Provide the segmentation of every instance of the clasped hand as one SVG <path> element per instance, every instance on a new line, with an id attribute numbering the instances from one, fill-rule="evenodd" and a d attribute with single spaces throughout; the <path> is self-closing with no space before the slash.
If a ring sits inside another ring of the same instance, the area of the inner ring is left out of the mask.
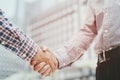
<path id="1" fill-rule="evenodd" d="M 57 70 L 58 66 L 58 62 L 55 56 L 49 49 L 45 47 L 41 47 L 41 48 L 35 56 L 31 61 L 30 63 L 33 67 L 33 69 L 43 76 L 49 76 L 55 72 Z"/>

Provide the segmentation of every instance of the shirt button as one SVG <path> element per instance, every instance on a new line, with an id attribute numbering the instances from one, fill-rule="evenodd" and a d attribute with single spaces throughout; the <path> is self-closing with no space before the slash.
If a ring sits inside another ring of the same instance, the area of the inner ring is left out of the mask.
<path id="1" fill-rule="evenodd" d="M 109 50 L 112 50 L 112 47 L 110 47 Z"/>
<path id="2" fill-rule="evenodd" d="M 25 56 L 27 55 L 23 54 L 23 58 L 27 57 Z"/>
<path id="3" fill-rule="evenodd" d="M 3 45 L 5 45 L 5 42 L 0 43 Z"/>
<path id="4" fill-rule="evenodd" d="M 63 63 L 64 67 L 66 64 L 67 63 Z"/>
<path id="5" fill-rule="evenodd" d="M 109 31 L 107 30 L 103 31 L 106 33 Z"/>

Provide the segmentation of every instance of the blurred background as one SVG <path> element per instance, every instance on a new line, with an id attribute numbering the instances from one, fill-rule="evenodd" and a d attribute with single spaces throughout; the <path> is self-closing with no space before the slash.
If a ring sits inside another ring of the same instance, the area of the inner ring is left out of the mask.
<path id="1" fill-rule="evenodd" d="M 73 37 L 82 26 L 84 24 L 87 11 L 86 12 L 86 7 L 88 0 L 0 0 L 0 7 L 5 13 L 8 18 L 16 25 L 20 28 L 28 35 L 38 44 L 41 45 L 43 44 L 47 46 L 54 51 L 61 47 L 62 45 Z M 74 63 L 71 67 L 65 68 L 61 70 L 57 70 L 55 74 L 51 76 L 46 78 L 42 77 L 38 73 L 33 71 L 31 66 L 30 68 L 29 63 L 29 62 L 24 61 L 11 52 L 5 49 L 1 46 L 0 47 L 0 80 L 95 80 L 95 71 L 96 65 L 97 59 L 96 61 L 96 56 L 91 45 L 90 49 L 88 50 L 82 58 Z"/>

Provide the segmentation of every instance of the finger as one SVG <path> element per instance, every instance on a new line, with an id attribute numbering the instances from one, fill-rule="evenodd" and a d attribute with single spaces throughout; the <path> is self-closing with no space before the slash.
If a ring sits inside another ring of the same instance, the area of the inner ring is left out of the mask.
<path id="1" fill-rule="evenodd" d="M 50 50 L 51 49 L 46 48 L 48 47 L 42 46 L 41 49 L 45 51 L 45 54 L 48 54 L 50 58 L 49 59 L 49 60 L 44 61 L 51 66 L 53 73 L 56 69 L 56 66 L 55 61 L 56 61 L 54 56 Z"/>
<path id="2" fill-rule="evenodd" d="M 58 67 L 58 61 L 54 54 L 52 53 L 50 49 L 47 50 L 51 53 L 52 57 L 51 58 L 55 66 L 54 70 L 56 70 Z"/>
<path id="3" fill-rule="evenodd" d="M 52 56 L 53 59 L 55 59 L 55 56 L 52 51 L 48 48 L 47 49 L 46 48 L 47 52 L 45 52 Z"/>
<path id="4" fill-rule="evenodd" d="M 51 72 L 51 68 L 49 68 L 49 69 L 42 73 L 41 75 L 46 77 L 49 76 L 50 76 Z"/>
<path id="5" fill-rule="evenodd" d="M 45 46 L 41 46 L 41 48 L 43 51 L 44 52 L 45 52 L 49 49 Z"/>
<path id="6" fill-rule="evenodd" d="M 44 66 L 40 71 L 39 69 L 39 73 L 41 73 L 41 74 L 45 72 L 49 69 L 50 69 L 52 68 L 48 65 Z"/>
<path id="7" fill-rule="evenodd" d="M 50 65 L 50 67 L 52 70 L 53 72 L 55 68 L 55 66 L 53 62 L 55 61 L 52 60 L 48 60 L 50 61 L 45 62 Z"/>
<path id="8" fill-rule="evenodd" d="M 41 63 L 35 66 L 34 65 L 34 70 L 37 71 L 41 70 L 46 64 L 45 62 L 41 62 Z"/>
<path id="9" fill-rule="evenodd" d="M 50 66 L 53 72 L 54 72 L 55 69 L 56 71 L 56 64 L 54 64 L 55 60 L 55 59 L 52 58 L 54 57 L 50 51 L 45 53 L 47 54 L 47 53 L 51 55 L 50 57 L 51 57 L 49 61 L 46 62 L 50 65 Z"/>
<path id="10" fill-rule="evenodd" d="M 57 58 L 53 55 L 52 55 L 51 59 L 52 59 L 55 66 L 59 65 L 58 64 Z"/>
<path id="11" fill-rule="evenodd" d="M 47 76 L 51 76 L 53 73 L 51 69 L 50 73 L 51 74 Z"/>
<path id="12" fill-rule="evenodd" d="M 30 66 L 31 65 L 34 67 L 37 63 L 37 61 L 34 61 L 34 60 L 30 62 Z"/>
<path id="13" fill-rule="evenodd" d="M 51 69 L 50 74 L 51 76 L 53 73 Z"/>

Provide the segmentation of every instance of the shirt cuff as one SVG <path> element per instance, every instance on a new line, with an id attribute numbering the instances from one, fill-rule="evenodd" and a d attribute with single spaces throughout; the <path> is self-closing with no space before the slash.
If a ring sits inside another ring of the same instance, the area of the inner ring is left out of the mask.
<path id="1" fill-rule="evenodd" d="M 73 53 L 68 51 L 67 50 L 67 49 L 63 47 L 64 48 L 59 49 L 53 53 L 56 57 L 58 60 L 59 66 L 58 67 L 59 69 L 69 66 L 74 62 L 80 58 L 85 52 L 86 51 L 81 49 L 79 54 L 78 52 L 78 55 L 76 55 L 74 51 Z M 68 54 L 70 53 L 74 55 L 72 55 Z"/>
<path id="2" fill-rule="evenodd" d="M 59 65 L 58 68 L 60 69 L 64 67 L 68 64 L 69 60 L 69 56 L 66 54 L 67 52 L 65 48 L 62 48 L 58 50 L 53 53 L 56 57 L 58 60 Z"/>
<path id="3" fill-rule="evenodd" d="M 40 48 L 39 47 L 35 42 L 28 38 L 29 39 L 24 40 L 26 41 L 21 42 L 22 44 L 18 52 L 17 51 L 17 55 L 21 57 L 23 59 L 29 61 L 33 60 L 32 59 L 37 53 Z"/>

